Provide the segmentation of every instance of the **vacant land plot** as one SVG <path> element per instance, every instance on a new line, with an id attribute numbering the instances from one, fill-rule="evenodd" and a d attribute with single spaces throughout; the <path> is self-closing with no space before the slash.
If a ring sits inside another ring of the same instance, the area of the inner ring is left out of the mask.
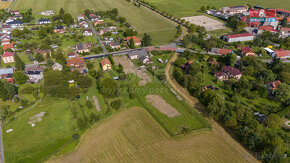
<path id="1" fill-rule="evenodd" d="M 177 139 L 171 138 L 157 122 L 142 108 L 132 108 L 123 111 L 96 125 L 92 128 L 82 137 L 79 145 L 74 151 L 59 158 L 53 158 L 48 162 L 69 162 L 67 163 L 76 162 L 248 162 L 239 153 L 222 139 L 211 131 L 207 131 L 190 134 L 185 137 Z"/>
<path id="2" fill-rule="evenodd" d="M 42 11 L 47 10 L 53 10 L 56 12 L 58 12 L 60 8 L 63 8 L 74 16 L 76 16 L 84 12 L 85 9 L 89 9 L 103 11 L 115 8 L 117 8 L 119 12 L 119 15 L 125 17 L 128 22 L 140 33 L 147 33 L 152 36 L 153 44 L 163 44 L 168 42 L 174 39 L 175 31 L 176 33 L 175 25 L 152 13 L 147 11 L 142 8 L 135 7 L 135 6 L 129 3 L 125 0 L 17 0 L 13 8 L 14 9 L 23 10 L 31 8 L 33 9 L 33 13 L 38 14 Z"/>
<path id="3" fill-rule="evenodd" d="M 225 29 L 225 27 L 224 23 L 223 23 L 219 21 L 206 16 L 193 16 L 189 17 L 185 17 L 181 19 L 183 19 L 190 22 L 192 24 L 198 25 L 200 26 L 204 26 L 207 31 L 210 31 L 220 29 Z"/>
<path id="4" fill-rule="evenodd" d="M 96 96 L 93 96 L 93 99 L 96 109 L 98 112 L 102 110 L 100 109 L 98 100 Z"/>
<path id="5" fill-rule="evenodd" d="M 137 68 L 127 56 L 122 56 L 120 57 L 114 57 L 114 59 L 116 63 L 117 64 L 121 64 L 123 67 L 125 73 L 128 74 L 132 73 L 135 74 L 142 79 L 138 84 L 142 86 L 143 85 L 148 84 L 146 83 L 151 82 L 151 80 L 150 76 L 146 73 L 146 69 L 142 68 Z"/>
<path id="6" fill-rule="evenodd" d="M 165 11 L 176 16 L 181 17 L 191 16 L 195 15 L 199 15 L 202 13 L 197 11 L 199 11 L 201 6 L 214 6 L 218 8 L 228 6 L 237 6 L 249 4 L 262 6 L 268 8 L 279 8 L 290 9 L 290 5 L 286 4 L 290 4 L 290 0 L 280 0 L 272 1 L 266 0 L 268 1 L 262 0 L 144 0 L 146 1 L 160 9 L 161 11 Z"/>
<path id="7" fill-rule="evenodd" d="M 12 2 L 0 2 L 0 9 L 5 9 L 9 8 Z"/>
<path id="8" fill-rule="evenodd" d="M 162 113 L 166 115 L 168 116 L 166 117 L 172 118 L 180 115 L 180 114 L 175 108 L 170 105 L 161 97 L 157 95 L 147 95 L 146 98 L 147 102 L 151 104 Z"/>

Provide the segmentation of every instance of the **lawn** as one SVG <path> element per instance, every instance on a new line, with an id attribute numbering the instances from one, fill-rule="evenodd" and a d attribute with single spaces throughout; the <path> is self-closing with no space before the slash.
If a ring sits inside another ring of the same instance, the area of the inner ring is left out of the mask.
<path id="1" fill-rule="evenodd" d="M 290 9 L 290 5 L 286 4 L 290 4 L 290 0 L 264 1 L 266 0 L 144 0 L 146 1 L 160 9 L 160 10 L 169 12 L 169 13 L 179 17 L 181 17 L 199 15 L 202 13 L 198 12 L 201 6 L 214 6 L 218 8 L 222 7 L 233 6 L 245 5 L 249 4 L 253 5 L 257 5 L 270 8 L 277 8 Z"/>
<path id="2" fill-rule="evenodd" d="M 147 33 L 152 35 L 153 43 L 156 44 L 162 44 L 170 42 L 174 37 L 176 31 L 175 26 L 171 23 L 156 15 L 143 8 L 136 7 L 129 3 L 125 0 L 41 0 L 43 1 L 35 0 L 18 0 L 12 9 L 22 10 L 32 8 L 35 14 L 39 13 L 45 10 L 55 10 L 57 13 L 62 6 L 67 12 L 71 13 L 74 17 L 82 13 L 85 9 L 100 10 L 102 11 L 111 9 L 116 8 L 119 10 L 119 15 L 125 17 L 128 22 L 140 33 Z"/>
<path id="3" fill-rule="evenodd" d="M 0 9 L 5 9 L 9 8 L 12 2 L 0 2 Z"/>
<path id="4" fill-rule="evenodd" d="M 81 139 L 80 143 L 74 151 L 58 158 L 52 158 L 47 162 L 62 162 L 66 163 L 75 162 L 156 162 L 247 162 L 247 160 L 219 136 L 212 132 L 207 130 L 190 134 L 184 137 L 178 138 L 171 138 L 157 122 L 142 108 L 135 108 L 126 109 L 97 124 L 88 131 Z"/>
<path id="5" fill-rule="evenodd" d="M 28 64 L 32 64 L 33 62 L 29 60 L 29 59 L 28 55 L 24 54 L 18 54 L 19 58 L 27 65 Z M 1 64 L 0 68 L 1 67 L 4 68 L 8 66 L 14 66 L 15 64 L 15 62 L 11 63 L 4 63 L 2 59 Z"/>

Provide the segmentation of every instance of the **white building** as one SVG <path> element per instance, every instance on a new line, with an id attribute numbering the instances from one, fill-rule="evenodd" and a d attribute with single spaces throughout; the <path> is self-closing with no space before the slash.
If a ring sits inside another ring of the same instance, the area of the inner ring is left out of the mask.
<path id="1" fill-rule="evenodd" d="M 223 40 L 229 42 L 237 42 L 241 41 L 239 42 L 246 41 L 253 41 L 254 39 L 254 35 L 250 33 L 243 33 L 239 34 L 227 35 L 223 36 Z"/>
<path id="2" fill-rule="evenodd" d="M 54 11 L 50 10 L 46 11 L 41 12 L 41 15 L 46 16 L 53 16 L 54 15 Z"/>

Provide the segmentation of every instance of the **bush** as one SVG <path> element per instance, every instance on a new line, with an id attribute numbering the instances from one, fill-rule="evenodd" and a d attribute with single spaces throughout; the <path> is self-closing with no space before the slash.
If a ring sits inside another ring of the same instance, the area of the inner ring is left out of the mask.
<path id="1" fill-rule="evenodd" d="M 91 100 L 87 100 L 86 102 L 86 106 L 90 109 L 94 108 L 93 107 L 93 104 Z"/>
<path id="2" fill-rule="evenodd" d="M 118 110 L 120 108 L 121 104 L 121 100 L 118 100 L 111 102 L 111 107 L 116 110 Z"/>
<path id="3" fill-rule="evenodd" d="M 35 88 L 29 85 L 24 87 L 20 90 L 21 93 L 26 94 L 32 94 L 35 89 Z"/>
<path id="4" fill-rule="evenodd" d="M 73 134 L 72 137 L 74 140 L 78 140 L 80 137 L 81 136 L 77 133 L 75 134 Z"/>

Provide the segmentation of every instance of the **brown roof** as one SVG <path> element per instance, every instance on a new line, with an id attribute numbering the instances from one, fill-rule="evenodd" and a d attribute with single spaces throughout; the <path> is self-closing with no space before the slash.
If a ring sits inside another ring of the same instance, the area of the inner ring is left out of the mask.
<path id="1" fill-rule="evenodd" d="M 74 67 L 75 65 L 84 66 L 85 64 L 85 62 L 83 58 L 79 57 L 77 57 L 67 60 L 67 66 L 72 67 L 70 66 Z"/>
<path id="2" fill-rule="evenodd" d="M 225 76 L 226 74 L 222 71 L 217 71 L 219 72 L 216 72 L 213 74 L 217 77 Z"/>
<path id="3" fill-rule="evenodd" d="M 281 58 L 286 57 L 290 57 L 290 50 L 283 50 L 285 49 L 281 50 L 282 49 L 278 50 L 274 50 L 275 53 L 277 58 L 283 57 Z"/>
<path id="4" fill-rule="evenodd" d="M 139 37 L 133 36 L 129 36 L 131 37 L 127 37 L 126 36 L 125 41 L 131 41 L 129 40 L 133 39 L 134 43 L 138 43 L 142 41 L 141 40 Z"/>
<path id="5" fill-rule="evenodd" d="M 241 75 L 242 73 L 237 69 L 231 66 L 223 66 L 222 69 L 228 73 L 234 76 Z"/>
<path id="6" fill-rule="evenodd" d="M 101 63 L 102 67 L 106 65 L 107 64 L 111 65 L 110 61 L 106 58 L 105 57 L 102 61 L 101 59 Z"/>

